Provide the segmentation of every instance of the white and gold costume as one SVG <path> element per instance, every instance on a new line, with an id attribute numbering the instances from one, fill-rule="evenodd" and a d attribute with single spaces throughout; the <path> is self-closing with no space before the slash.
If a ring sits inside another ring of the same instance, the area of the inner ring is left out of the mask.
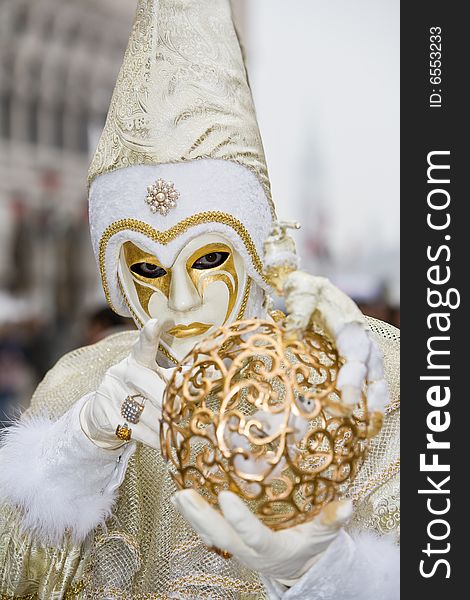
<path id="1" fill-rule="evenodd" d="M 398 598 L 396 532 L 398 525 L 398 333 L 393 327 L 373 320 L 365 321 L 353 304 L 324 280 L 295 272 L 285 285 L 293 325 L 302 328 L 316 311 L 337 340 L 339 349 L 348 360 L 338 380 L 353 402 L 364 380 L 370 380 L 371 397 L 378 406 L 385 397 L 380 348 L 390 393 L 382 432 L 374 441 L 358 476 L 346 491 L 356 507 L 349 525 L 335 533 L 333 541 L 288 588 L 274 578 L 212 552 L 170 502 L 176 491 L 149 428 L 125 446 L 109 432 L 103 414 L 95 410 L 99 400 L 104 408 L 114 389 L 138 388 L 138 378 L 109 383 L 139 343 L 139 332 L 122 333 L 63 357 L 38 387 L 27 414 L 6 434 L 0 453 L 0 598 L 151 600 L 169 598 L 199 599 L 286 598 L 392 600 Z M 266 317 L 269 286 L 266 269 L 282 265 L 295 270 L 295 257 L 288 249 L 263 257 L 263 247 L 276 219 L 263 152 L 241 53 L 227 0 L 139 0 L 134 25 L 102 137 L 90 169 L 90 218 L 92 239 L 107 299 L 116 312 L 133 318 L 139 326 L 165 312 L 173 327 L 163 327 L 157 357 L 159 373 L 169 368 L 195 343 L 222 323 L 244 317 Z M 208 256 L 225 261 L 218 272 L 199 262 Z M 157 410 L 159 398 L 144 408 L 143 416 Z"/>

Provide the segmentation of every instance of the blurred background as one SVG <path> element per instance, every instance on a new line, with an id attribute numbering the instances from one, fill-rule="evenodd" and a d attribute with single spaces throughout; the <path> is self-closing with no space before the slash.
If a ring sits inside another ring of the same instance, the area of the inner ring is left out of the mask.
<path id="1" fill-rule="evenodd" d="M 107 310 L 90 244 L 87 217 L 86 172 L 100 133 L 130 31 L 136 0 L 0 0 L 0 425 L 27 402 L 38 381 L 64 352 L 96 341 L 111 332 L 134 326 Z M 303 227 L 296 235 L 303 269 L 328 277 L 359 303 L 364 312 L 399 326 L 399 0 L 232 0 L 234 13 L 245 49 L 248 70 L 268 161 L 279 218 L 300 221 Z"/>

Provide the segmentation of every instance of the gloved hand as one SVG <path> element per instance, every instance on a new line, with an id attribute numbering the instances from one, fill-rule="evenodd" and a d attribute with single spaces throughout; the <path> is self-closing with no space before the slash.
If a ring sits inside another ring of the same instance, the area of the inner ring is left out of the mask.
<path id="1" fill-rule="evenodd" d="M 273 531 L 266 526 L 252 513 L 241 499 L 231 492 L 222 492 L 219 496 L 219 502 L 223 515 L 213 508 L 194 490 L 188 489 L 176 493 L 171 500 L 175 506 L 190 524 L 199 534 L 205 544 L 231 553 L 239 562 L 252 569 L 285 585 L 292 586 L 314 563 L 336 537 L 344 524 L 349 520 L 352 512 L 352 505 L 349 500 L 331 502 L 311 521 L 285 530 Z"/>
<path id="2" fill-rule="evenodd" d="M 326 278 L 314 276 L 301 271 L 294 271 L 285 278 L 283 288 L 288 316 L 287 320 L 288 326 L 292 331 L 306 329 L 315 312 L 335 340 L 337 348 L 345 363 L 338 373 L 337 386 L 342 392 L 342 402 L 354 406 L 360 399 L 364 383 L 368 382 L 367 398 L 369 409 L 383 411 L 389 400 L 388 386 L 384 378 L 383 355 L 371 334 L 366 319 L 352 299 L 337 288 Z"/>
<path id="3" fill-rule="evenodd" d="M 154 318 L 145 324 L 129 355 L 119 363 L 111 367 L 106 373 L 100 386 L 96 392 L 85 404 L 80 414 L 80 424 L 85 434 L 98 446 L 109 449 L 117 448 L 125 443 L 116 436 L 117 425 L 123 425 L 126 420 L 121 414 L 121 407 L 127 396 L 140 394 L 145 398 L 143 411 L 137 424 L 128 423 L 132 431 L 132 440 L 141 442 L 156 449 L 160 448 L 159 437 L 162 397 L 171 369 L 163 369 L 156 364 L 156 354 L 163 325 Z"/>

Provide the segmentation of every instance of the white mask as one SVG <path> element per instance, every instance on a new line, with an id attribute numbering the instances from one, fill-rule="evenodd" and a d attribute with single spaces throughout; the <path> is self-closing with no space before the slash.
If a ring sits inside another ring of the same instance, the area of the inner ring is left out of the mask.
<path id="1" fill-rule="evenodd" d="M 133 311 L 142 323 L 153 317 L 166 323 L 161 340 L 162 345 L 172 358 L 180 360 L 201 340 L 222 325 L 242 317 L 250 282 L 243 260 L 227 238 L 217 232 L 197 235 L 181 249 L 170 266 L 163 266 L 158 257 L 150 254 L 130 241 L 124 243 L 121 249 L 119 270 L 125 293 Z"/>

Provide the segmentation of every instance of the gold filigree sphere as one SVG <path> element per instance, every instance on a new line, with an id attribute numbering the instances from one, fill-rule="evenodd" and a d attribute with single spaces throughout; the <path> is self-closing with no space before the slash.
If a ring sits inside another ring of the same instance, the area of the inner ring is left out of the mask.
<path id="1" fill-rule="evenodd" d="M 147 187 L 146 203 L 149 205 L 151 212 L 155 213 L 158 212 L 164 216 L 167 215 L 170 210 L 176 208 L 176 201 L 180 195 L 178 191 L 176 190 L 173 182 L 167 182 L 160 178 L 153 184 Z"/>
<path id="2" fill-rule="evenodd" d="M 368 411 L 365 393 L 357 406 L 350 408 L 343 404 L 335 382 L 342 361 L 330 339 L 313 324 L 300 341 L 287 334 L 284 319 L 276 323 L 253 319 L 238 322 L 221 328 L 198 345 L 176 368 L 165 394 L 160 434 L 162 454 L 178 487 L 195 489 L 213 505 L 217 506 L 218 494 L 224 490 L 233 491 L 246 501 L 254 513 L 272 529 L 282 529 L 311 519 L 330 501 L 339 497 L 339 488 L 354 478 L 366 452 L 371 431 L 368 425 L 377 421 Z"/>

